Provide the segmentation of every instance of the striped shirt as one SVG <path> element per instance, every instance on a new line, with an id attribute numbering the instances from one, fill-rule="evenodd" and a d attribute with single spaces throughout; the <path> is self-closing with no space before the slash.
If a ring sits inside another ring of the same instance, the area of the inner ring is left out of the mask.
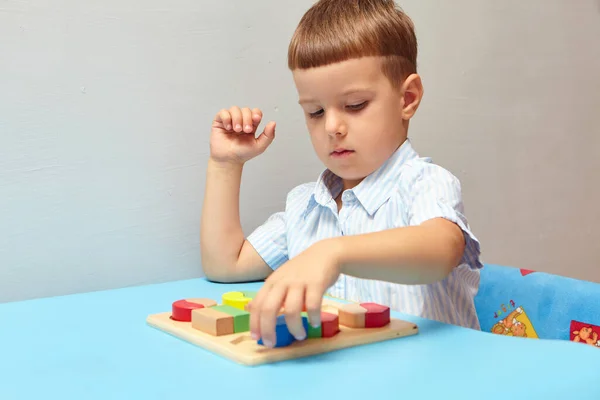
<path id="1" fill-rule="evenodd" d="M 354 235 L 419 224 L 429 219 L 440 217 L 453 221 L 462 229 L 466 240 L 466 248 L 460 263 L 444 280 L 432 284 L 420 285 L 405 285 L 375 280 L 365 280 L 342 274 L 334 285 L 327 289 L 326 295 L 357 302 L 374 302 L 388 306 L 394 311 L 479 330 L 480 326 L 473 301 L 479 286 L 480 269 L 484 265 L 479 261 L 480 249 L 478 240 L 471 231 L 464 215 L 460 184 L 457 178 L 443 168 L 432 163 L 430 158 L 419 157 L 408 138 L 389 159 L 377 170 L 368 176 L 358 185 L 342 193 L 342 207 L 339 213 L 335 199 L 343 189 L 342 180 L 327 169 L 321 174 L 316 182 L 301 184 L 290 191 L 287 196 L 285 210 L 272 215 L 247 238 L 268 265 L 274 270 L 319 240 L 346 235 Z"/>

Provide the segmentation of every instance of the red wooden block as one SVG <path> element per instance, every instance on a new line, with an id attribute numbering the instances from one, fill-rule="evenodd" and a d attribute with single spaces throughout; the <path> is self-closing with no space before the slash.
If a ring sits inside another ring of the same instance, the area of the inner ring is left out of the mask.
<path id="1" fill-rule="evenodd" d="M 390 307 L 374 303 L 362 303 L 359 305 L 367 310 L 365 318 L 365 328 L 375 328 L 382 327 L 390 323 Z"/>
<path id="2" fill-rule="evenodd" d="M 339 326 L 339 319 L 338 315 L 322 311 L 321 314 L 321 324 L 322 336 L 323 338 L 335 336 L 340 331 Z"/>
<path id="3" fill-rule="evenodd" d="M 521 274 L 522 276 L 526 276 L 530 274 L 535 273 L 536 271 L 525 269 L 520 269 Z"/>
<path id="4" fill-rule="evenodd" d="M 204 308 L 204 305 L 186 301 L 188 300 L 178 300 L 172 304 L 172 313 L 171 318 L 174 320 L 186 322 L 191 322 L 191 314 L 192 310 L 200 308 Z"/>
<path id="5" fill-rule="evenodd" d="M 217 302 L 212 299 L 208 298 L 187 298 L 176 301 L 172 305 L 172 310 L 171 319 L 184 322 L 191 322 L 192 318 L 191 314 L 193 309 L 206 308 L 216 306 Z"/>

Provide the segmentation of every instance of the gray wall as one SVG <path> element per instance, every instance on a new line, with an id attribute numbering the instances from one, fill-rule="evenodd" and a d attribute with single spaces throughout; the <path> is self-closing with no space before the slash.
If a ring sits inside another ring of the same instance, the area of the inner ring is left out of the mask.
<path id="1" fill-rule="evenodd" d="M 218 109 L 235 104 L 262 107 L 266 118 L 278 121 L 278 138 L 269 150 L 246 167 L 242 189 L 242 219 L 247 233 L 282 206 L 287 191 L 300 182 L 313 180 L 322 168 L 312 151 L 285 59 L 287 43 L 297 21 L 312 1 L 180 1 L 176 3 L 116 1 L 90 2 L 52 1 L 0 1 L 0 302 L 196 277 L 200 275 L 198 231 L 211 118 Z M 468 217 L 483 246 L 485 261 L 600 281 L 600 250 L 596 228 L 600 223 L 600 124 L 597 119 L 600 108 L 600 6 L 593 0 L 508 2 L 406 0 L 402 5 L 417 24 L 420 45 L 420 67 L 426 90 L 425 100 L 410 130 L 418 150 L 450 169 L 462 180 Z"/>

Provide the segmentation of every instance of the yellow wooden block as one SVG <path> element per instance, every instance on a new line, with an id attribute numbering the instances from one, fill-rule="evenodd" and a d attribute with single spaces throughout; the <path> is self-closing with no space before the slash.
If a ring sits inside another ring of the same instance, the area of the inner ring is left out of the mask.
<path id="1" fill-rule="evenodd" d="M 236 292 L 227 292 L 222 295 L 222 303 L 241 310 L 246 310 L 246 306 L 253 298 L 248 296 L 244 292 L 240 292 L 234 291 Z"/>

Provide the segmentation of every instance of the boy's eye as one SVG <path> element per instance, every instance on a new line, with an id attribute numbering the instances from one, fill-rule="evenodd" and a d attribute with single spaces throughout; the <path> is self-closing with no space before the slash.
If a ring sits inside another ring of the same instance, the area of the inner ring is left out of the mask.
<path id="1" fill-rule="evenodd" d="M 366 101 L 358 104 L 356 104 L 346 106 L 352 110 L 359 110 L 363 108 L 367 103 Z"/>
<path id="2" fill-rule="evenodd" d="M 322 109 L 320 110 L 319 110 L 315 112 L 309 113 L 309 115 L 311 118 L 315 118 L 321 115 L 323 111 Z"/>
<path id="3" fill-rule="evenodd" d="M 368 101 L 364 101 L 364 102 L 356 104 L 345 106 L 349 109 L 353 111 L 361 110 L 362 109 L 367 105 Z M 309 113 L 310 118 L 317 118 L 321 116 L 324 112 L 324 110 L 320 109 L 320 110 L 313 112 Z"/>

